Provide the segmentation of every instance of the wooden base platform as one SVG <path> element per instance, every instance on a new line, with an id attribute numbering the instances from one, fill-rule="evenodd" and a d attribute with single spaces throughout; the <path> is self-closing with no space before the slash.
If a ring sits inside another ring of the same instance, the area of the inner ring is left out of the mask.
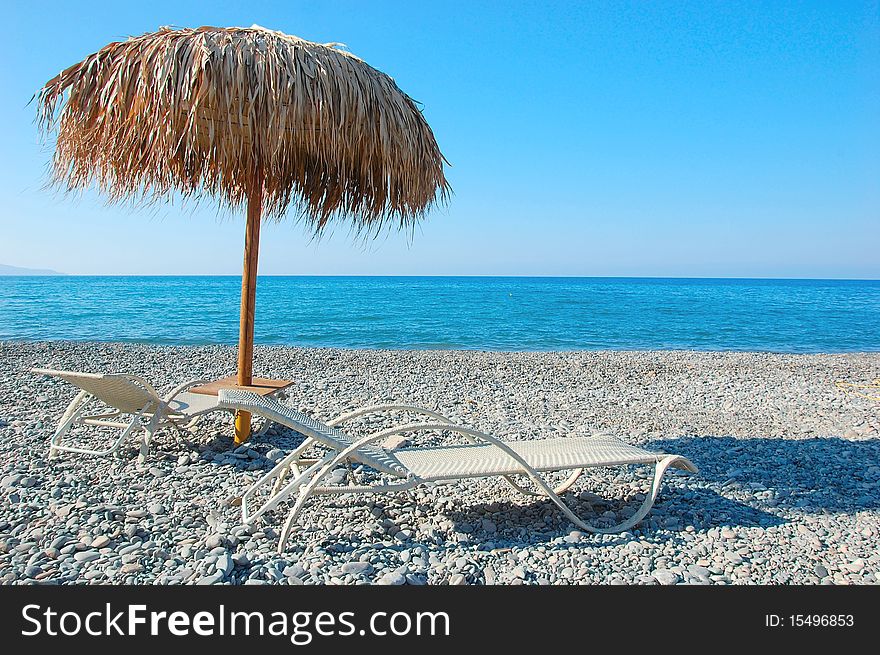
<path id="1" fill-rule="evenodd" d="M 250 391 L 258 394 L 262 396 L 267 396 L 272 395 L 292 385 L 294 381 L 288 380 L 281 380 L 262 378 L 253 378 L 252 385 L 244 386 L 238 386 L 236 375 L 232 375 L 208 383 L 204 385 L 199 386 L 189 389 L 190 392 L 208 395 L 217 395 L 220 388 L 232 388 Z"/>

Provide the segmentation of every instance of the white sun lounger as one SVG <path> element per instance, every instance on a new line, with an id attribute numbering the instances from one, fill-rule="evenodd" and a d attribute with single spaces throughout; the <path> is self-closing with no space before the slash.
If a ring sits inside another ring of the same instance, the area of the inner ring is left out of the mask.
<path id="1" fill-rule="evenodd" d="M 176 432 L 192 426 L 201 415 L 220 409 L 215 396 L 188 392 L 189 388 L 207 382 L 202 380 L 191 381 L 180 385 L 164 397 L 160 397 L 154 388 L 144 379 L 136 375 L 116 373 L 102 374 L 34 368 L 33 373 L 60 378 L 82 390 L 71 402 L 62 416 L 50 443 L 50 458 L 62 451 L 102 456 L 114 453 L 129 435 L 136 433 L 140 435 L 140 450 L 139 461 L 143 462 L 148 455 L 150 443 L 155 433 L 161 428 L 170 427 Z M 93 449 L 61 444 L 61 440 L 75 425 L 85 425 L 118 428 L 123 432 L 105 449 Z M 113 411 L 100 414 L 85 414 L 92 400 L 99 400 Z"/>
<path id="2" fill-rule="evenodd" d="M 669 466 L 697 473 L 697 467 L 684 457 L 653 452 L 629 445 L 612 436 L 599 436 L 504 442 L 469 427 L 454 424 L 437 412 L 404 405 L 386 405 L 367 407 L 347 413 L 325 424 L 275 400 L 241 390 L 223 389 L 219 393 L 219 405 L 226 408 L 247 411 L 288 427 L 304 435 L 305 441 L 253 484 L 242 496 L 242 519 L 248 525 L 296 492 L 296 499 L 281 532 L 278 551 L 283 551 L 296 519 L 309 497 L 314 494 L 376 493 L 405 491 L 424 483 L 469 478 L 501 476 L 517 490 L 525 494 L 549 497 L 572 523 L 590 533 L 614 533 L 624 531 L 638 524 L 650 510 L 660 489 L 663 475 Z M 653 465 L 655 469 L 652 487 L 641 507 L 628 519 L 613 527 L 595 527 L 578 518 L 559 496 L 572 486 L 585 468 L 631 465 Z M 411 423 L 380 431 L 357 440 L 336 427 L 347 421 L 362 415 L 393 410 L 403 410 L 428 416 L 431 422 Z M 459 445 L 405 448 L 392 451 L 373 445 L 395 435 L 421 431 L 445 431 L 460 434 L 471 443 Z M 335 467 L 356 461 L 395 479 L 390 483 L 370 485 L 320 485 Z M 554 490 L 544 479 L 541 473 L 572 469 L 572 474 Z M 320 459 L 306 459 L 302 455 L 315 444 L 323 446 L 330 451 Z M 539 490 L 528 489 L 513 480 L 514 475 L 526 475 Z M 255 495 L 271 486 L 267 500 L 254 509 Z"/>

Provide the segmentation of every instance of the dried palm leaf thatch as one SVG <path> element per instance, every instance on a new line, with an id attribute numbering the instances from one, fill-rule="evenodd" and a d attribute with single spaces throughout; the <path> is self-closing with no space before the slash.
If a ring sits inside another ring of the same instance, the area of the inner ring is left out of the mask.
<path id="1" fill-rule="evenodd" d="M 136 197 L 151 202 L 178 193 L 186 197 L 206 192 L 236 208 L 245 205 L 248 194 L 261 189 L 264 215 L 279 219 L 291 205 L 319 232 L 332 217 L 350 217 L 357 229 L 377 229 L 388 220 L 408 227 L 450 191 L 443 170 L 444 160 L 430 128 L 412 99 L 388 76 L 332 44 L 318 44 L 256 26 L 249 28 L 160 29 L 156 32 L 110 44 L 59 74 L 38 91 L 38 121 L 47 135 L 57 131 L 52 182 L 70 191 L 94 184 L 113 201 Z"/>

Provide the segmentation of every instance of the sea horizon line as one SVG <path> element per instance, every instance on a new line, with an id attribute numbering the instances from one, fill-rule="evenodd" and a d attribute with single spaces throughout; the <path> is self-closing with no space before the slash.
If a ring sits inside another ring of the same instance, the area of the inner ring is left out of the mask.
<path id="1" fill-rule="evenodd" d="M 258 274 L 258 278 L 385 278 L 417 279 L 426 278 L 451 279 L 474 278 L 499 279 L 583 279 L 606 280 L 670 280 L 741 281 L 801 281 L 824 282 L 880 282 L 880 278 L 866 277 L 810 277 L 788 276 L 773 277 L 765 276 L 685 276 L 663 275 L 568 275 L 546 274 L 344 274 L 298 273 L 282 274 L 269 273 Z M 68 273 L 46 274 L 8 274 L 0 273 L 0 277 L 19 278 L 52 278 L 57 277 L 98 278 L 102 277 L 159 278 L 241 278 L 241 274 L 213 273 Z"/>

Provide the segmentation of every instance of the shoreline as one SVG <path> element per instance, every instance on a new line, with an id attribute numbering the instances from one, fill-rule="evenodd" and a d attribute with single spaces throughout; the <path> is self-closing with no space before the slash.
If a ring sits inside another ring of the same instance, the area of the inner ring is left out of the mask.
<path id="1" fill-rule="evenodd" d="M 687 456 L 701 469 L 698 475 L 669 474 L 652 513 L 629 534 L 604 536 L 581 534 L 549 502 L 518 496 L 497 480 L 468 481 L 418 490 L 414 495 L 322 498 L 306 507 L 303 530 L 294 534 L 282 556 L 274 552 L 285 511 L 253 527 L 242 526 L 236 500 L 248 483 L 299 442 L 294 432 L 271 430 L 234 454 L 228 414 L 211 414 L 192 431 L 192 447 L 161 433 L 145 466 L 137 466 L 132 443 L 122 459 L 65 455 L 46 463 L 48 437 L 76 389 L 29 373 L 32 366 L 141 373 L 161 393 L 188 379 L 226 375 L 234 370 L 236 347 L 57 341 L 1 341 L 0 348 L 0 582 L 6 584 L 59 583 L 64 584 L 562 584 L 585 583 L 663 584 L 876 583 L 880 580 L 880 420 L 877 403 L 840 392 L 834 380 L 867 381 L 880 376 L 880 353 L 792 354 L 702 351 L 589 351 L 537 352 L 366 350 L 256 346 L 254 373 L 295 380 L 288 403 L 322 420 L 359 405 L 398 400 L 434 408 L 502 439 L 537 439 L 606 430 L 636 445 Z M 625 515 L 648 485 L 643 468 L 594 471 L 573 489 L 572 506 L 580 516 Z"/>
<path id="2" fill-rule="evenodd" d="M 377 352 L 384 353 L 410 353 L 415 352 L 438 353 L 473 353 L 507 355 L 536 354 L 558 355 L 575 354 L 608 354 L 619 353 L 652 354 L 670 353 L 675 354 L 763 355 L 778 356 L 835 356 L 839 355 L 880 356 L 880 346 L 875 350 L 780 351 L 774 350 L 722 349 L 672 348 L 620 348 L 504 350 L 473 348 L 453 348 L 393 347 L 386 348 L 335 346 L 318 346 L 255 342 L 254 348 L 298 350 L 303 351 Z M 211 348 L 236 350 L 237 346 L 229 343 L 213 342 L 183 343 L 162 343 L 153 341 L 119 340 L 71 339 L 63 338 L 51 339 L 9 338 L 0 340 L 0 347 L 18 344 L 39 345 L 58 344 L 68 346 L 92 345 L 123 347 L 137 347 L 181 349 L 194 348 Z"/>
<path id="3" fill-rule="evenodd" d="M 880 278 L 872 277 L 780 277 L 704 276 L 684 276 L 650 275 L 635 276 L 621 275 L 577 275 L 533 274 L 529 275 L 477 274 L 448 275 L 442 274 L 316 274 L 298 273 L 268 274 L 260 273 L 256 278 L 344 278 L 431 279 L 435 278 L 456 279 L 482 278 L 499 279 L 541 279 L 558 280 L 575 279 L 598 280 L 714 281 L 821 282 L 880 282 Z M 76 273 L 52 272 L 50 273 L 0 273 L 0 277 L 40 277 L 167 278 L 241 278 L 241 272 L 231 273 L 201 274 L 185 273 Z"/>

